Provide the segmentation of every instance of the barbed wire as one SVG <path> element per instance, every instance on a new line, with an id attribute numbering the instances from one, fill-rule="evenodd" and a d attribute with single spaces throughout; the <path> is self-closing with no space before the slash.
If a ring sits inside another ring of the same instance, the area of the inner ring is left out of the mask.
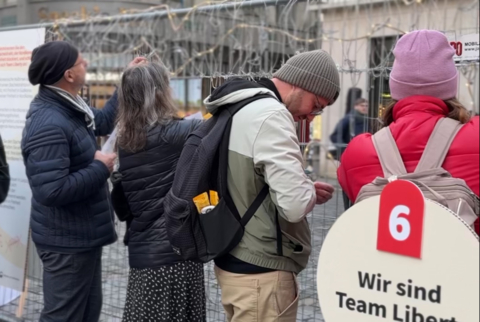
<path id="1" fill-rule="evenodd" d="M 381 105 L 388 77 L 392 67 L 393 57 L 392 49 L 397 39 L 406 33 L 418 29 L 425 28 L 451 32 L 456 36 L 468 33 L 478 33 L 478 1 L 464 0 L 379 0 L 337 1 L 338 7 L 311 1 L 264 1 L 253 0 L 236 2 L 220 1 L 206 1 L 188 9 L 175 9 L 173 1 L 143 10 L 129 10 L 118 16 L 106 17 L 94 17 L 82 20 L 72 18 L 57 20 L 47 28 L 47 40 L 64 39 L 74 44 L 90 62 L 89 73 L 97 75 L 112 73 L 118 76 L 112 80 L 97 79 L 90 83 L 99 96 L 108 97 L 127 63 L 136 55 L 144 55 L 151 59 L 160 59 L 171 71 L 172 77 L 183 78 L 209 77 L 211 86 L 215 87 L 221 83 L 221 78 L 239 76 L 251 78 L 264 76 L 269 77 L 290 57 L 298 52 L 321 48 L 330 53 L 336 63 L 341 76 L 342 93 L 336 105 L 328 108 L 321 120 L 323 139 L 332 133 L 337 122 L 343 115 L 348 89 L 352 87 L 365 88 L 367 93 L 361 93 L 364 97 L 377 100 L 375 104 Z M 316 278 L 315 257 L 300 277 L 302 285 L 302 298 L 299 303 L 298 321 L 323 321 L 318 304 L 317 295 L 312 287 Z M 461 75 L 459 86 L 463 91 L 464 102 L 472 109 L 478 107 L 478 63 L 460 62 L 457 66 Z M 214 275 L 206 267 L 207 292 L 209 321 L 218 322 L 225 320 Z M 322 153 L 327 155 L 332 151 L 329 140 L 314 141 L 305 147 L 305 160 L 316 144 Z M 382 122 L 374 115 L 365 118 L 365 123 L 378 125 Z M 120 297 L 109 295 L 117 308 L 123 307 Z M 318 239 L 325 230 L 313 237 L 315 254 L 318 255 Z M 322 167 L 326 164 L 335 169 L 339 162 L 331 159 L 324 163 L 322 158 Z M 127 265 L 123 260 L 119 266 L 125 276 Z M 116 291 L 125 293 L 126 285 L 120 285 Z M 124 249 L 120 248 L 118 257 L 124 259 Z M 322 11 L 310 11 L 314 4 Z"/>
<path id="2" fill-rule="evenodd" d="M 128 10 L 121 15 L 109 17 L 93 17 L 85 20 L 71 19 L 62 19 L 54 22 L 49 34 L 51 38 L 64 39 L 74 43 L 87 55 L 95 72 L 121 71 L 128 57 L 136 55 L 150 55 L 162 60 L 171 71 L 173 77 L 228 77 L 234 75 L 249 77 L 270 76 L 285 61 L 297 52 L 320 48 L 330 51 L 341 74 L 348 77 L 351 86 L 357 86 L 362 79 L 362 75 L 377 78 L 388 77 L 393 60 L 392 41 L 377 43 L 376 57 L 372 57 L 372 41 L 378 39 L 397 38 L 410 31 L 421 28 L 437 29 L 461 34 L 463 30 L 478 30 L 478 2 L 434 0 L 426 1 L 371 1 L 343 1 L 358 4 L 338 9 L 323 9 L 323 18 L 317 12 L 309 10 L 312 4 L 322 5 L 309 1 L 290 1 L 268 2 L 257 1 L 255 7 L 250 2 L 206 1 L 187 9 L 177 9 L 166 3 L 143 10 Z M 475 102 L 475 93 L 472 87 L 477 77 L 478 65 L 464 63 L 459 66 L 462 76 L 466 81 L 471 102 Z"/>

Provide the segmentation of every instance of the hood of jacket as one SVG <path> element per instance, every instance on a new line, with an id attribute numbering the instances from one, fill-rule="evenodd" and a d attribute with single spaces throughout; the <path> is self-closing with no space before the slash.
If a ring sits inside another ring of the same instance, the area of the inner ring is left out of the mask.
<path id="1" fill-rule="evenodd" d="M 389 126 L 403 160 L 408 173 L 414 172 L 422 156 L 428 141 L 437 122 L 442 118 L 447 116 L 449 112 L 447 105 L 440 99 L 427 96 L 412 96 L 397 102 L 393 110 L 393 121 Z M 377 177 L 383 177 L 383 171 L 371 138 L 372 135 L 367 133 L 355 137 L 343 155 L 338 174 L 339 181 L 343 189 L 352 201 L 356 200 L 358 193 L 363 186 L 371 182 Z M 463 179 L 476 195 L 480 194 L 479 173 L 479 116 L 473 118 L 463 126 L 453 141 L 442 167 L 454 177 Z"/>
<path id="2" fill-rule="evenodd" d="M 221 107 L 229 104 L 233 104 L 256 95 L 265 94 L 271 95 L 273 98 L 277 99 L 275 93 L 267 88 L 255 82 L 239 78 L 235 78 L 228 81 L 217 88 L 204 101 L 207 111 L 213 115 L 218 112 Z"/>

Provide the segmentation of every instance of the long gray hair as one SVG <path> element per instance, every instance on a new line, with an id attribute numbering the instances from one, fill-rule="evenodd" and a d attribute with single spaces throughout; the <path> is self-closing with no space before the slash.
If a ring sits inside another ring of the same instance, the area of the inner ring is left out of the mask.
<path id="1" fill-rule="evenodd" d="M 123 74 L 120 87 L 118 92 L 119 106 L 119 111 L 117 119 L 118 133 L 118 138 L 117 143 L 119 147 L 129 152 L 136 152 L 144 148 L 147 141 L 147 133 L 149 128 L 156 124 L 164 124 L 176 117 L 177 110 L 172 97 L 169 80 L 169 70 L 162 64 L 154 62 L 149 62 L 144 64 L 139 65 L 126 69 Z"/>

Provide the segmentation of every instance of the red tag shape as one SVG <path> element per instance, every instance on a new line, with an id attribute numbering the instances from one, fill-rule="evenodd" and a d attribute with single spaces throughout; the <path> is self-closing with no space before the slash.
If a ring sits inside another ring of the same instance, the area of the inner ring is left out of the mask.
<path id="1" fill-rule="evenodd" d="M 377 250 L 421 259 L 425 208 L 425 200 L 422 192 L 414 183 L 403 180 L 395 180 L 387 185 L 381 193 L 377 243 Z"/>

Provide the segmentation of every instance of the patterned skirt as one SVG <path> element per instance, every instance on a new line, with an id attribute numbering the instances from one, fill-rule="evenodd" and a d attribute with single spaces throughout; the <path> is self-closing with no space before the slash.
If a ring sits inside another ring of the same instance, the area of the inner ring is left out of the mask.
<path id="1" fill-rule="evenodd" d="M 123 318 L 123 322 L 206 322 L 206 303 L 203 264 L 188 262 L 183 262 L 174 265 L 151 269 L 130 269 L 125 309 Z"/>

